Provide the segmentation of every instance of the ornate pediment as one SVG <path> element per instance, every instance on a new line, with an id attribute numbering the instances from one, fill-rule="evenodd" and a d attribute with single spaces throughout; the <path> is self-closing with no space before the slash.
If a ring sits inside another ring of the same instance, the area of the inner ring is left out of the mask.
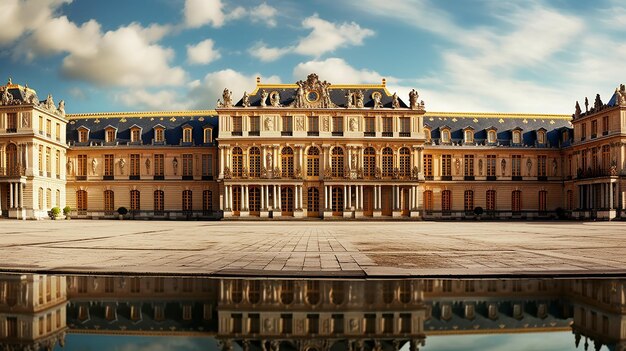
<path id="1" fill-rule="evenodd" d="M 329 89 L 331 84 L 326 81 L 320 81 L 318 75 L 314 73 L 309 75 L 305 81 L 301 80 L 296 83 L 298 87 L 295 93 L 293 102 L 288 106 L 298 108 L 329 108 L 338 107 L 331 101 Z"/>

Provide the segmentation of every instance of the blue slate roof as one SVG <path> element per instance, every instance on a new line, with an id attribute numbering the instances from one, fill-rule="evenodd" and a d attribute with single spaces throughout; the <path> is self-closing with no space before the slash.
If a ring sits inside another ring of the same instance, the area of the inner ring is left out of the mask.
<path id="1" fill-rule="evenodd" d="M 561 146 L 569 145 L 569 141 L 562 143 L 562 133 L 567 130 L 570 140 L 573 135 L 570 119 L 559 117 L 525 115 L 511 115 L 498 117 L 498 115 L 486 117 L 479 114 L 473 117 L 471 113 L 464 114 L 460 117 L 454 114 L 447 115 L 443 113 L 431 114 L 426 113 L 424 117 L 424 127 L 431 129 L 431 138 L 435 144 L 440 144 L 441 130 L 446 127 L 450 128 L 452 143 L 462 143 L 464 138 L 463 130 L 469 127 L 474 130 L 474 141 L 480 145 L 487 142 L 487 130 L 495 127 L 497 135 L 497 144 L 501 146 L 512 146 L 512 131 L 517 128 L 521 128 L 522 136 L 522 146 L 532 147 L 536 146 L 557 148 Z M 545 129 L 547 143 L 543 145 L 537 145 L 537 130 Z"/>
<path id="2" fill-rule="evenodd" d="M 165 127 L 165 143 L 160 145 L 182 145 L 183 127 L 188 126 L 192 127 L 193 146 L 200 146 L 215 145 L 215 140 L 218 135 L 218 115 L 174 116 L 165 113 L 161 115 L 123 116 L 110 117 L 98 115 L 74 118 L 70 116 L 70 121 L 67 126 L 66 136 L 69 143 L 73 145 L 91 145 L 105 143 L 105 127 L 112 126 L 118 129 L 116 142 L 121 146 L 131 141 L 130 130 L 133 126 L 141 127 L 141 134 L 142 144 L 153 146 L 154 133 L 154 127 L 158 125 Z M 81 126 L 89 129 L 89 143 L 78 143 L 78 130 Z M 212 128 L 213 143 L 209 144 L 204 144 L 204 129 L 208 127 Z"/>

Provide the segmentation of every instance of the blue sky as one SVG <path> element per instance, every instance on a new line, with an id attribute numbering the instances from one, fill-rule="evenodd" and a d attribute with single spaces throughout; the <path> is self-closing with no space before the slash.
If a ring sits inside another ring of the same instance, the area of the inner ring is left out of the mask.
<path id="1" fill-rule="evenodd" d="M 334 84 L 377 83 L 385 76 L 390 91 L 397 91 L 405 100 L 410 89 L 417 88 L 429 111 L 519 112 L 572 114 L 575 101 L 600 94 L 605 102 L 620 83 L 626 83 L 626 2 L 619 0 L 580 1 L 558 0 L 455 0 L 441 1 L 431 0 L 277 1 L 175 0 L 1 0 L 0 5 L 0 77 L 35 88 L 42 99 L 51 92 L 57 101 L 64 98 L 69 113 L 118 111 L 196 109 L 212 108 L 224 87 L 231 89 L 236 98 L 253 89 L 257 75 L 265 82 L 293 83 L 312 72 Z"/>

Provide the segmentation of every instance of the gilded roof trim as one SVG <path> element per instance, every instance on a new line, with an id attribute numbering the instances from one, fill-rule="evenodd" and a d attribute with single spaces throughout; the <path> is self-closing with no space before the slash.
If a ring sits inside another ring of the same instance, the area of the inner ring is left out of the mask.
<path id="1" fill-rule="evenodd" d="M 559 114 L 543 114 L 521 113 L 501 113 L 493 112 L 495 113 L 487 112 L 431 112 L 427 111 L 423 117 L 460 117 L 469 118 L 473 117 L 486 118 L 531 118 L 554 119 L 565 119 L 570 120 L 572 119 L 571 115 Z"/>
<path id="2" fill-rule="evenodd" d="M 65 118 L 69 119 L 98 118 L 111 118 L 128 117 L 132 118 L 137 117 L 150 117 L 161 116 L 174 117 L 197 116 L 216 116 L 217 112 L 214 110 L 182 110 L 178 111 L 157 111 L 135 112 L 112 112 L 90 113 L 67 114 Z"/>

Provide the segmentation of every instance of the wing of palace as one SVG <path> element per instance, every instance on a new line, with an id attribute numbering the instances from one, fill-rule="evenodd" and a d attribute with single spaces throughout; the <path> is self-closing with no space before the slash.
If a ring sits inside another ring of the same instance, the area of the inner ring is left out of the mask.
<path id="1" fill-rule="evenodd" d="M 0 87 L 0 212 L 3 217 L 26 219 L 47 218 L 52 207 L 68 207 L 67 216 L 83 218 L 162 218 L 177 219 L 306 218 L 412 218 L 416 219 L 509 218 L 586 218 L 613 219 L 626 217 L 626 88 L 621 84 L 605 104 L 597 94 L 591 105 L 586 97 L 582 107 L 577 101 L 573 115 L 429 112 L 415 89 L 404 100 L 388 90 L 384 79 L 381 84 L 333 85 L 313 74 L 294 84 L 262 84 L 258 78 L 255 89 L 236 100 L 226 88 L 216 110 L 66 114 L 63 100 L 56 104 L 51 95 L 41 101 L 33 89 L 11 82 Z"/>

